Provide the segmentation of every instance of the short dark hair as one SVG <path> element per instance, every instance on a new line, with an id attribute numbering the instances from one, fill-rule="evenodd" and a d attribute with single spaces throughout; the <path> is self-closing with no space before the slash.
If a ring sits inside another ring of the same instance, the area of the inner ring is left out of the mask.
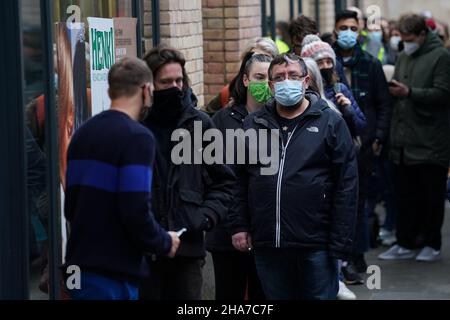
<path id="1" fill-rule="evenodd" d="M 185 88 L 189 87 L 190 83 L 185 67 L 186 61 L 182 53 L 178 50 L 170 47 L 164 44 L 161 44 L 156 47 L 152 49 L 144 55 L 143 60 L 145 61 L 155 77 L 160 69 L 165 65 L 171 63 L 177 63 L 181 65 L 183 74 L 183 87 Z"/>
<path id="2" fill-rule="evenodd" d="M 263 54 L 255 54 L 251 52 L 246 54 L 242 62 L 239 73 L 236 76 L 230 83 L 230 97 L 232 97 L 235 105 L 247 104 L 247 89 L 244 85 L 243 80 L 245 75 L 249 76 L 250 70 L 253 64 L 258 62 L 263 63 L 270 63 L 273 59 L 267 55 Z"/>
<path id="3" fill-rule="evenodd" d="M 403 15 L 400 19 L 398 24 L 400 33 L 405 34 L 410 34 L 419 35 L 424 31 L 427 33 L 429 29 L 428 29 L 425 18 L 416 14 L 406 14 L 408 15 Z"/>
<path id="4" fill-rule="evenodd" d="M 273 80 L 272 74 L 273 68 L 274 66 L 279 65 L 286 65 L 290 63 L 297 62 L 300 66 L 303 75 L 307 75 L 308 71 L 307 66 L 304 60 L 300 57 L 294 54 L 282 54 L 277 56 L 272 60 L 272 61 L 270 65 L 268 73 L 270 78 L 268 79 Z"/>
<path id="5" fill-rule="evenodd" d="M 109 95 L 112 100 L 124 97 L 129 97 L 133 96 L 147 83 L 153 81 L 152 73 L 143 60 L 126 57 L 113 65 L 110 70 L 108 76 L 109 89 L 108 91 Z"/>
<path id="6" fill-rule="evenodd" d="M 358 14 L 357 12 L 349 10 L 344 10 L 340 12 L 336 13 L 335 24 L 343 20 L 351 19 L 355 19 L 357 23 L 359 23 Z"/>
<path id="7" fill-rule="evenodd" d="M 289 26 L 289 32 L 292 42 L 296 37 L 300 42 L 301 43 L 302 42 L 304 37 L 310 34 L 316 34 L 318 33 L 317 22 L 312 19 L 304 15 L 300 15 L 299 17 L 291 21 L 290 25 Z"/>

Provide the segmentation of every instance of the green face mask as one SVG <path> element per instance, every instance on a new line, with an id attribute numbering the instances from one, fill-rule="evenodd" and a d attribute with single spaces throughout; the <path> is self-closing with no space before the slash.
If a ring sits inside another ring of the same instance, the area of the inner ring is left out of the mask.
<path id="1" fill-rule="evenodd" d="M 267 81 L 258 82 L 254 81 L 251 81 L 248 88 L 249 92 L 256 102 L 263 104 L 267 102 L 273 95 Z"/>

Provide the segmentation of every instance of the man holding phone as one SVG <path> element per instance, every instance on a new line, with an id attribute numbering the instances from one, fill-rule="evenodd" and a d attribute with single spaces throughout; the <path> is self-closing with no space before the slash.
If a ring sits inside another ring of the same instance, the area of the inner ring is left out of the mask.
<path id="1" fill-rule="evenodd" d="M 417 15 L 406 15 L 401 18 L 399 28 L 405 48 L 398 60 L 393 80 L 389 85 L 390 93 L 395 97 L 394 110 L 391 129 L 391 144 L 390 155 L 395 165 L 395 172 L 394 176 L 398 197 L 397 237 L 398 243 L 386 252 L 380 255 L 380 259 L 389 260 L 410 259 L 416 256 L 415 249 L 422 249 L 416 260 L 429 262 L 441 259 L 441 230 L 443 223 L 447 174 L 450 158 L 450 128 L 449 121 L 450 73 L 450 55 L 436 35 L 429 31 L 424 18 Z"/>

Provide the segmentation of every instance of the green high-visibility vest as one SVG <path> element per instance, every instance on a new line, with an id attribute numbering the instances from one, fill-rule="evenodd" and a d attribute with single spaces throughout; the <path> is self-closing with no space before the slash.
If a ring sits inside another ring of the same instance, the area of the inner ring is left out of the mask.
<path id="1" fill-rule="evenodd" d="M 378 56 L 377 57 L 379 61 L 383 63 L 385 55 L 385 49 L 383 45 L 382 45 L 378 53 Z M 367 48 L 367 42 L 363 44 L 362 48 L 365 52 Z"/>

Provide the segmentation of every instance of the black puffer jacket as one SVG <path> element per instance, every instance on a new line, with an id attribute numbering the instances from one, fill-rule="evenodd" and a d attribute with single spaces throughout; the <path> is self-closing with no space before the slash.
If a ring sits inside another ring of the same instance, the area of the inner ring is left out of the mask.
<path id="1" fill-rule="evenodd" d="M 357 207 L 358 179 L 356 155 L 349 131 L 342 117 L 330 109 L 324 101 L 314 94 L 308 94 L 307 99 L 312 103 L 300 118 L 297 126 L 286 146 L 280 142 L 280 163 L 278 175 L 261 175 L 262 164 L 238 166 L 238 191 L 236 200 L 239 209 L 230 216 L 232 233 L 250 232 L 254 247 L 326 249 L 330 251 L 330 255 L 336 258 L 346 259 L 351 251 Z M 271 101 L 261 110 L 247 117 L 244 124 L 244 129 L 280 129 L 276 120 L 275 102 Z M 246 144 L 247 152 L 250 145 Z"/>
<path id="2" fill-rule="evenodd" d="M 216 126 L 222 133 L 225 138 L 226 136 L 226 129 L 242 129 L 245 118 L 248 114 L 247 108 L 243 105 L 233 106 L 219 111 L 214 115 L 213 120 Z M 231 239 L 231 234 L 229 228 L 229 214 L 219 225 L 219 226 L 212 231 L 206 234 L 206 247 L 208 251 L 235 251 Z M 237 208 L 232 204 L 229 209 L 229 213 Z M 228 165 L 231 169 L 235 170 L 235 165 Z"/>
<path id="3" fill-rule="evenodd" d="M 189 257 L 205 257 L 204 233 L 205 229 L 204 220 L 208 217 L 213 227 L 226 217 L 232 196 L 232 188 L 235 182 L 235 175 L 228 166 L 221 164 L 206 165 L 202 160 L 202 164 L 183 164 L 175 165 L 171 159 L 167 159 L 168 167 L 168 179 L 162 184 L 156 169 L 154 173 L 152 193 L 154 214 L 158 222 L 168 230 L 177 231 L 183 228 L 189 229 L 181 238 L 181 243 L 176 256 Z M 199 151 L 193 141 L 194 137 L 195 122 L 201 124 L 202 132 L 215 127 L 209 116 L 195 108 L 197 100 L 190 89 L 185 93 L 183 102 L 185 106 L 184 110 L 176 125 L 175 129 L 183 129 L 190 134 L 192 139 L 190 144 L 192 156 Z M 171 151 L 180 142 L 164 141 L 156 141 L 156 143 L 169 143 Z M 151 119 L 147 119 L 145 123 L 148 128 L 153 129 Z M 205 142 L 202 147 L 205 148 Z"/>

